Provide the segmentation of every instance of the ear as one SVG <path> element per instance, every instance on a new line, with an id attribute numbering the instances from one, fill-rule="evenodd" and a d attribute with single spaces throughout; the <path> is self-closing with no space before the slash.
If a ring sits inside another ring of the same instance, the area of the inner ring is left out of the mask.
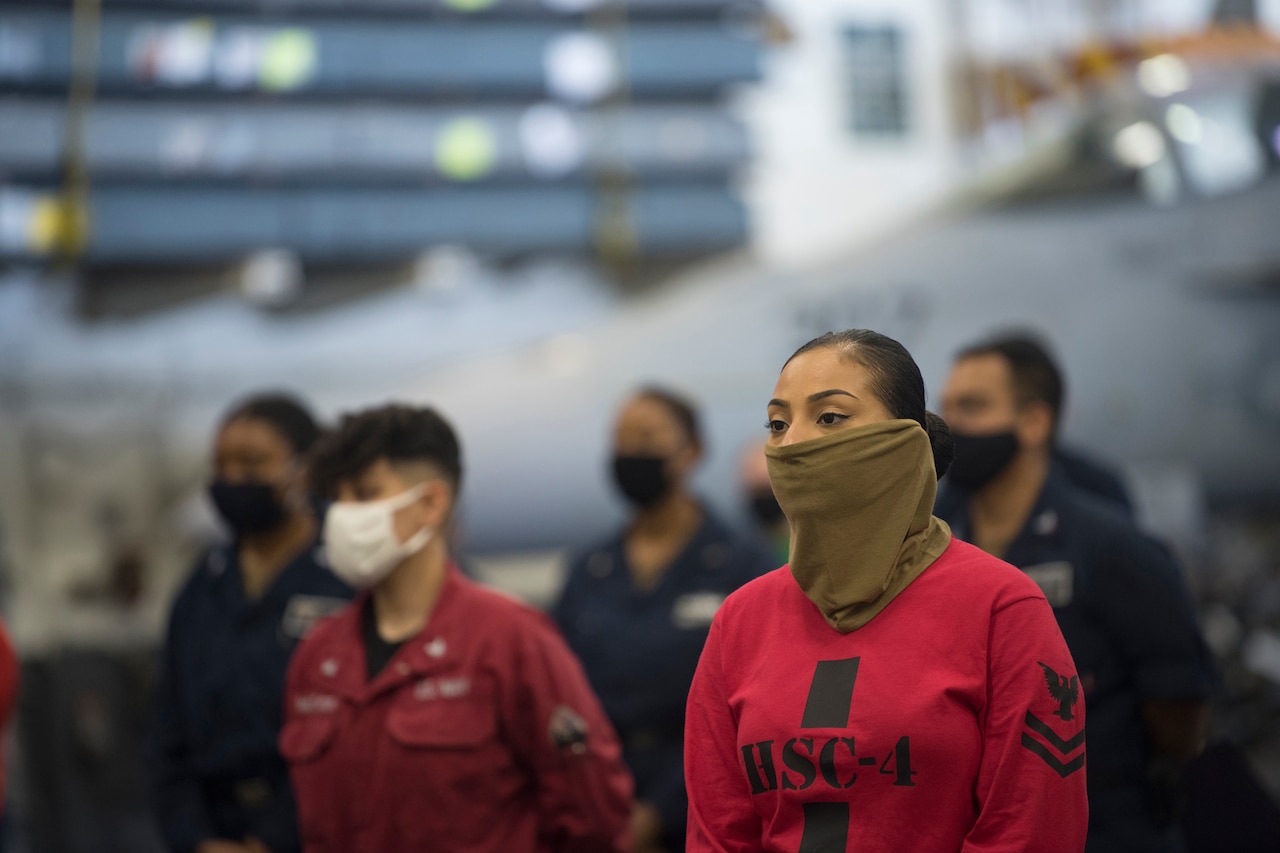
<path id="1" fill-rule="evenodd" d="M 1024 448 L 1037 449 L 1048 447 L 1052 442 L 1054 423 L 1053 412 L 1047 403 L 1037 401 L 1029 404 L 1020 412 L 1016 430 L 1020 446 Z"/>
<path id="2" fill-rule="evenodd" d="M 277 485 L 277 491 L 287 507 L 294 509 L 302 509 L 308 507 L 308 497 L 310 489 L 310 479 L 308 467 L 295 460 L 289 463 L 284 475 Z"/>
<path id="3" fill-rule="evenodd" d="M 424 515 L 424 523 L 433 529 L 438 530 L 442 529 L 447 522 L 452 510 L 454 495 L 452 487 L 445 481 L 441 479 L 432 479 L 424 482 L 423 493 L 417 504 L 422 507 Z"/>
<path id="4" fill-rule="evenodd" d="M 693 444 L 687 444 L 671 457 L 670 463 L 675 473 L 682 477 L 687 478 L 701 461 L 703 451 L 701 447 Z"/>

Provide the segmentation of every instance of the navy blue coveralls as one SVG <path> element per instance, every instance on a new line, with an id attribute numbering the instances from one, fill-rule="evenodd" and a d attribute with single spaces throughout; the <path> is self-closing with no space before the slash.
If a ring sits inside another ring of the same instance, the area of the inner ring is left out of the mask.
<path id="1" fill-rule="evenodd" d="M 628 567 L 622 533 L 577 557 L 572 563 L 564 590 L 553 614 L 573 651 L 577 654 L 624 746 L 624 757 L 635 778 L 636 799 L 650 803 L 661 813 L 664 826 L 664 845 L 668 851 L 683 851 L 687 806 L 683 769 L 683 745 L 685 706 L 693 676 L 714 615 L 724 598 L 739 586 L 774 568 L 763 551 L 738 540 L 724 524 L 709 514 L 654 588 L 637 590 Z"/>
<path id="2" fill-rule="evenodd" d="M 1214 683 L 1209 653 L 1201 638 L 1188 588 L 1176 562 L 1165 548 L 1139 531 L 1117 507 L 1070 484 L 1063 469 L 1054 467 L 1024 527 L 1002 558 L 1023 570 L 1040 585 L 1054 611 L 1077 668 L 1086 703 L 1087 773 L 1090 815 L 1088 853 L 1169 853 L 1180 849 L 1168 788 L 1147 783 L 1152 763 L 1140 709 L 1145 700 L 1207 700 Z M 939 498 L 934 513 L 949 523 L 956 537 L 967 539 L 971 532 L 965 495 L 948 488 Z"/>
<path id="3" fill-rule="evenodd" d="M 325 567 L 319 544 L 307 549 L 285 567 L 258 601 L 247 600 L 236 546 L 230 545 L 211 550 L 199 563 L 174 603 L 157 686 L 156 723 L 152 736 L 154 799 L 165 841 L 175 853 L 188 853 L 203 840 L 257 837 L 275 853 L 295 853 L 300 849 L 293 798 L 286 766 L 277 750 L 287 663 L 297 643 L 314 622 L 347 604 L 354 593 Z"/>

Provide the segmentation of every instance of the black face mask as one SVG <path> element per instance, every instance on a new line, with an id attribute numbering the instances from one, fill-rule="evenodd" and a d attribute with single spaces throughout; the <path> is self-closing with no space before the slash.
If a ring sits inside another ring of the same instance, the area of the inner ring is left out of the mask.
<path id="1" fill-rule="evenodd" d="M 785 516 L 771 489 L 751 493 L 749 500 L 749 509 L 753 518 L 760 527 L 771 528 L 785 521 Z"/>
<path id="2" fill-rule="evenodd" d="M 672 484 L 667 472 L 667 461 L 665 457 L 632 455 L 616 455 L 613 460 L 613 472 L 616 485 L 624 497 L 632 504 L 642 509 L 654 506 L 671 491 Z"/>
<path id="3" fill-rule="evenodd" d="M 264 483 L 230 483 L 222 481 L 213 481 L 208 488 L 209 495 L 220 516 L 237 536 L 260 533 L 274 529 L 285 520 L 286 510 L 278 499 L 272 486 Z"/>
<path id="4" fill-rule="evenodd" d="M 969 435 L 952 431 L 954 447 L 954 458 L 946 474 L 947 481 L 954 487 L 964 491 L 973 492 L 979 491 L 1010 464 L 1019 449 L 1017 438 L 1012 430 L 988 435 Z"/>

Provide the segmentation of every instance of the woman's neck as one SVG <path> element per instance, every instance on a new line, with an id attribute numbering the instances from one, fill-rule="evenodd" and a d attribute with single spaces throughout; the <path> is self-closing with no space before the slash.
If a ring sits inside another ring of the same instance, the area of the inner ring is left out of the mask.
<path id="1" fill-rule="evenodd" d="M 702 521 L 703 510 L 696 499 L 682 491 L 676 491 L 654 506 L 642 510 L 636 515 L 628 529 L 627 538 L 638 538 L 658 540 L 674 540 L 686 538 Z"/>
<path id="2" fill-rule="evenodd" d="M 240 563 L 246 596 L 251 600 L 259 598 L 284 568 L 303 551 L 313 543 L 316 535 L 316 521 L 309 512 L 291 512 L 283 523 L 275 529 L 242 537 L 238 543 Z"/>
<path id="3" fill-rule="evenodd" d="M 631 523 L 624 537 L 626 554 L 633 581 L 638 588 L 645 589 L 655 586 L 703 522 L 704 512 L 697 500 L 684 492 L 676 491 L 656 505 L 640 512 Z"/>
<path id="4" fill-rule="evenodd" d="M 448 574 L 448 554 L 442 539 L 433 538 L 423 549 L 407 558 L 383 580 L 373 588 L 371 592 L 378 634 L 386 642 L 402 642 L 411 638 L 425 626 L 438 600 Z"/>

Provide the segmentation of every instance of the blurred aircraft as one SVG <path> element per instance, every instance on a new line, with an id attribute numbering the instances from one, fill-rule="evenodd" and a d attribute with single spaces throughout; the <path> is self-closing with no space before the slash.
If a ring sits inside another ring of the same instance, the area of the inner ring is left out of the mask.
<path id="1" fill-rule="evenodd" d="M 933 404 L 957 348 L 997 329 L 1037 329 L 1054 345 L 1069 379 L 1064 438 L 1128 470 L 1185 472 L 1213 502 L 1280 498 L 1280 256 L 1270 218 L 1280 206 L 1280 181 L 1274 179 L 1245 193 L 1172 207 L 1156 208 L 1132 193 L 1107 192 L 1074 198 L 1009 204 L 935 221 L 836 271 L 794 278 L 759 273 L 746 262 L 727 262 L 697 285 L 674 283 L 661 294 L 627 307 L 585 332 L 553 338 L 541 345 L 426 372 L 404 395 L 436 403 L 458 420 L 469 452 L 467 540 L 473 550 L 499 550 L 576 542 L 619 519 L 605 476 L 609 425 L 618 401 L 638 383 L 657 380 L 685 390 L 704 406 L 712 450 L 702 485 L 734 514 L 734 459 L 747 442 L 764 439 L 765 405 L 782 364 L 798 345 L 828 330 L 867 326 L 901 340 L 918 360 Z"/>

